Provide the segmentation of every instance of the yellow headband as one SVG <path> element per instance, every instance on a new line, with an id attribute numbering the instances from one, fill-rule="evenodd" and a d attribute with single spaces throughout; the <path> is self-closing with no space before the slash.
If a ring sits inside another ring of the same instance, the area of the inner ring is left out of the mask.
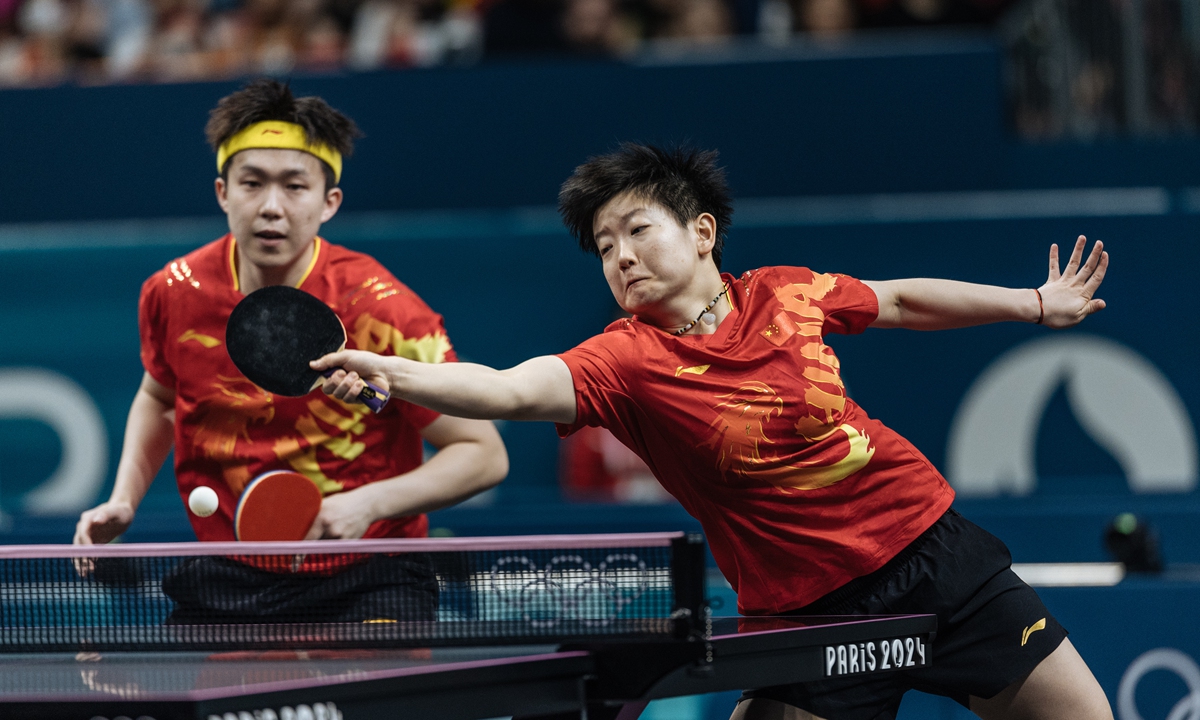
<path id="1" fill-rule="evenodd" d="M 218 172 L 222 171 L 227 160 L 238 152 L 248 149 L 296 149 L 311 154 L 327 163 L 334 170 L 335 182 L 340 182 L 342 167 L 342 158 L 339 152 L 325 144 L 310 144 L 304 130 L 300 125 L 288 122 L 271 120 L 258 122 L 247 127 L 232 136 L 219 147 L 217 154 L 217 164 Z"/>

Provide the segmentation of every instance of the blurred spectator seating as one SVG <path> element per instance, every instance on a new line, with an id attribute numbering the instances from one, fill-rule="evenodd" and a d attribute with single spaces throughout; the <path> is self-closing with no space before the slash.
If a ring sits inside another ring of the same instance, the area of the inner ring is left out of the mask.
<path id="1" fill-rule="evenodd" d="M 330 73 L 445 64 L 470 64 L 487 57 L 542 54 L 620 57 L 635 53 L 646 43 L 665 42 L 702 47 L 738 36 L 770 42 L 787 41 L 796 33 L 839 34 L 860 28 L 993 22 L 1010 0 L 0 0 L 0 87 L 141 82 L 175 82 L 228 79 L 258 74 Z"/>
<path id="2" fill-rule="evenodd" d="M 1023 136 L 1036 139 L 1070 138 L 1089 139 L 1123 134 L 1153 137 L 1176 133 L 1193 134 L 1200 129 L 1200 0 L 1140 0 L 1136 2 L 1093 2 L 1089 0 L 1026 0 L 1005 17 L 999 31 L 1008 55 L 1006 76 L 1013 126 Z"/>

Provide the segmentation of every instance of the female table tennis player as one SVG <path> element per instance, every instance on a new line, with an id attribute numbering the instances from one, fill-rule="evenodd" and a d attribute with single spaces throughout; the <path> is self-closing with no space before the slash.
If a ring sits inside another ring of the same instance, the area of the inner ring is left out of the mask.
<path id="1" fill-rule="evenodd" d="M 939 624 L 933 666 L 871 680 L 841 679 L 749 692 L 734 712 L 734 719 L 894 718 L 903 693 L 913 688 L 954 698 L 983 718 L 1085 719 L 1112 718 L 1106 697 L 1086 665 L 1034 591 L 1013 574 L 1004 544 L 953 511 L 953 490 L 921 452 L 846 398 L 836 355 L 822 340 L 826 333 L 859 333 L 870 327 L 934 330 L 1013 320 L 1068 328 L 1105 306 L 1095 295 L 1109 262 L 1098 241 L 1084 259 L 1085 239 L 1080 237 L 1061 272 L 1057 247 L 1050 247 L 1048 280 L 1037 289 L 1013 289 L 933 279 L 868 281 L 796 267 L 764 267 L 735 277 L 718 270 L 732 208 L 715 152 L 669 151 L 631 144 L 581 165 L 561 188 L 559 211 L 583 249 L 599 256 L 607 283 L 620 306 L 634 315 L 561 355 L 537 357 L 506 371 L 465 364 L 432 366 L 353 350 L 322 357 L 313 368 L 345 367 L 325 381 L 324 390 L 338 398 L 355 398 L 365 378 L 412 402 L 462 417 L 554 421 L 564 436 L 583 426 L 605 426 L 646 461 L 661 483 L 702 523 L 719 566 L 738 593 L 740 611 L 747 614 L 937 613 Z"/>

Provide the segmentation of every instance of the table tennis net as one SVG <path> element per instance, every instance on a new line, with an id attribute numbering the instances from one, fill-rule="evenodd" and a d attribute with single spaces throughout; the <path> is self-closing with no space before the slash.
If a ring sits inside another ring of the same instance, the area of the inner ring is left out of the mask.
<path id="1" fill-rule="evenodd" d="M 699 536 L 675 534 L 351 541 L 304 543 L 190 543 L 145 545 L 0 547 L 0 652 L 318 649 L 570 642 L 574 640 L 672 638 L 697 632 L 703 615 L 704 550 Z"/>

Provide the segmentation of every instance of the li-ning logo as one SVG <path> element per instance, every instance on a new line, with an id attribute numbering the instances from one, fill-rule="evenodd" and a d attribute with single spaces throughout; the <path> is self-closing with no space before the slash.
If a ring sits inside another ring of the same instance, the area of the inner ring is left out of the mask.
<path id="1" fill-rule="evenodd" d="M 282 135 L 284 131 L 273 129 L 266 128 L 268 129 L 263 129 L 261 134 L 265 135 L 266 134 L 271 134 Z"/>
<path id="2" fill-rule="evenodd" d="M 1046 625 L 1046 619 L 1042 618 L 1031 626 L 1025 628 L 1022 636 L 1021 647 L 1025 646 L 1030 636 L 1035 632 L 1045 629 Z"/>

